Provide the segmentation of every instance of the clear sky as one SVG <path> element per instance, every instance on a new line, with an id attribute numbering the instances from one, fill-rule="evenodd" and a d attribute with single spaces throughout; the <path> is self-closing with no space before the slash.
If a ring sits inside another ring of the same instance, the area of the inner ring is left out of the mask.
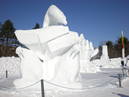
<path id="1" fill-rule="evenodd" d="M 93 42 L 94 45 L 97 46 L 101 44 L 104 41 L 110 40 L 113 41 L 117 40 L 120 35 L 121 31 L 123 30 L 126 37 L 129 39 L 129 0 L 0 0 L 0 22 L 4 22 L 5 20 L 9 19 L 13 22 L 16 29 L 29 29 L 33 28 L 36 23 L 39 23 L 41 26 L 43 23 L 44 16 L 47 10 L 50 5 L 54 4 L 60 8 L 63 11 L 67 18 L 68 24 L 71 30 L 78 32 L 79 34 L 82 33 L 84 34 L 85 38 Z"/>

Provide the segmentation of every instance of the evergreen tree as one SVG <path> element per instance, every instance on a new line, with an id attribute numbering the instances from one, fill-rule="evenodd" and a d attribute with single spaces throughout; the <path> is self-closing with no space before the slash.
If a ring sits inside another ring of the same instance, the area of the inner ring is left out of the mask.
<path id="1" fill-rule="evenodd" d="M 0 39 L 2 36 L 1 29 L 2 25 L 0 21 Z"/>
<path id="2" fill-rule="evenodd" d="M 0 23 L 0 31 L 1 33 L 1 29 L 2 25 L 0 21 Z"/>
<path id="3" fill-rule="evenodd" d="M 107 41 L 106 44 L 108 48 L 108 54 L 110 58 L 113 58 L 114 56 L 114 51 L 113 53 L 114 49 L 113 42 L 111 41 Z"/>
<path id="4" fill-rule="evenodd" d="M 117 45 L 116 43 L 117 46 L 118 56 L 122 56 L 121 52 L 122 54 L 122 38 L 121 36 L 117 41 Z M 129 50 L 128 43 L 129 42 L 128 39 L 125 37 L 123 37 L 124 39 L 124 45 L 125 51 L 125 55 L 128 55 L 128 48 Z"/>
<path id="5" fill-rule="evenodd" d="M 40 26 L 37 22 L 34 27 L 34 28 L 31 29 L 36 29 L 40 28 Z"/>
<path id="6" fill-rule="evenodd" d="M 1 27 L 1 31 L 3 38 L 6 38 L 6 45 L 8 45 L 8 39 L 11 38 L 16 38 L 14 33 L 15 29 L 12 22 L 10 20 L 6 20 L 2 25 Z"/>

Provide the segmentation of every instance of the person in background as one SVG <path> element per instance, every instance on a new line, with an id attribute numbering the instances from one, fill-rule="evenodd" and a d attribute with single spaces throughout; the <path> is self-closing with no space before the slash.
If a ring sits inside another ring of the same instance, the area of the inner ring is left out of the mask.
<path id="1" fill-rule="evenodd" d="M 121 66 L 124 67 L 124 60 L 121 60 Z"/>

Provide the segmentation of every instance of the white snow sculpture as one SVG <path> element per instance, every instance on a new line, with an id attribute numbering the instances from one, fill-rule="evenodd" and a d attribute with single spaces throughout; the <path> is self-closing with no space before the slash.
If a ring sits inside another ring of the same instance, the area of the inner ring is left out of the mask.
<path id="1" fill-rule="evenodd" d="M 45 43 L 50 42 L 50 41 L 65 35 L 68 34 L 69 34 L 69 28 L 64 26 L 51 26 L 49 27 L 43 28 L 31 30 L 16 30 L 15 33 L 19 41 L 20 42 L 24 45 L 30 49 L 34 51 L 43 52 L 45 51 L 46 45 Z"/>
<path id="2" fill-rule="evenodd" d="M 60 57 L 59 61 L 57 65 L 58 68 L 56 68 L 57 75 L 56 73 L 54 82 L 65 85 L 68 85 L 66 86 L 71 85 L 68 83 L 72 83 L 71 84 L 76 82 L 77 81 L 78 81 L 80 69 L 80 66 L 79 59 L 80 61 L 79 56 L 79 51 L 77 45 L 74 45 L 70 50 L 61 57 Z M 74 87 L 76 87 L 75 85 Z"/>
<path id="3" fill-rule="evenodd" d="M 89 41 L 90 40 L 86 40 L 86 48 L 89 49 L 90 48 Z"/>
<path id="4" fill-rule="evenodd" d="M 110 65 L 110 63 L 108 53 L 107 45 L 103 45 L 102 48 L 102 54 L 100 58 L 102 68 L 103 67 L 109 67 L 105 65 L 108 65 L 106 64 Z"/>
<path id="5" fill-rule="evenodd" d="M 101 58 L 102 60 L 105 59 L 109 59 L 108 52 L 107 45 L 103 45 L 102 48 L 102 54 Z"/>
<path id="6" fill-rule="evenodd" d="M 79 42 L 80 46 L 80 72 L 85 73 L 97 73 L 95 72 L 100 71 L 98 67 L 96 67 L 96 65 L 91 62 L 90 59 L 98 53 L 98 49 L 96 49 L 94 50 L 92 42 L 89 42 L 87 39 L 86 41 L 83 34 L 81 34 L 80 37 L 80 44 Z"/>
<path id="7" fill-rule="evenodd" d="M 49 7 L 46 13 L 43 24 L 43 27 L 51 26 L 56 25 L 67 25 L 66 17 L 65 16 L 61 10 L 57 7 L 54 5 L 53 5 Z"/>
<path id="8" fill-rule="evenodd" d="M 91 41 L 89 44 L 90 49 L 93 50 L 94 50 L 93 43 Z"/>
<path id="9" fill-rule="evenodd" d="M 103 45 L 102 48 L 102 54 L 100 58 L 100 59 L 93 60 L 94 65 L 95 64 L 99 64 L 97 65 L 104 68 L 120 68 L 121 66 L 121 58 L 113 58 L 109 59 L 107 47 L 107 45 Z M 127 62 L 125 58 L 124 60 L 126 62 Z"/>
<path id="10" fill-rule="evenodd" d="M 97 62 L 95 63 L 100 65 L 100 67 L 107 68 L 120 68 L 121 65 L 120 58 L 115 58 L 109 59 L 108 52 L 107 45 L 103 45 L 102 48 L 102 54 L 100 58 L 101 59 L 93 62 Z"/>
<path id="11" fill-rule="evenodd" d="M 42 63 L 36 55 L 32 50 L 25 49 L 20 47 L 19 46 L 16 50 L 16 52 L 19 56 L 21 60 L 21 67 L 22 79 L 19 79 L 14 82 L 15 86 L 18 88 L 24 87 L 36 82 L 42 78 L 42 73 L 43 75 L 42 71 L 42 67 L 43 67 Z"/>
<path id="12" fill-rule="evenodd" d="M 29 30 L 17 30 L 15 33 L 19 41 L 28 48 L 28 49 L 21 47 L 22 48 L 17 48 L 17 53 L 21 59 L 22 78 L 15 81 L 14 82 L 16 88 L 22 87 L 32 84 L 38 80 L 42 79 L 42 78 L 51 82 L 54 82 L 63 86 L 72 87 L 81 87 L 81 85 L 79 84 L 74 84 L 73 86 L 73 83 L 77 83 L 77 79 L 79 79 L 80 65 L 79 59 L 80 57 L 78 45 L 78 38 L 79 40 L 77 33 L 70 31 L 69 31 L 68 27 L 59 24 L 68 24 L 64 15 L 56 6 L 52 5 L 53 6 L 50 6 L 45 16 L 44 24 L 44 28 Z M 46 86 L 45 89 L 47 88 Z"/>
<path id="13" fill-rule="evenodd" d="M 71 32 L 72 33 L 69 33 L 60 37 L 53 40 L 49 42 L 48 41 L 48 46 L 50 50 L 53 55 L 57 54 L 57 56 L 59 52 L 60 54 L 58 55 L 62 54 L 67 51 L 75 44 L 78 42 L 77 37 L 75 33 Z"/>

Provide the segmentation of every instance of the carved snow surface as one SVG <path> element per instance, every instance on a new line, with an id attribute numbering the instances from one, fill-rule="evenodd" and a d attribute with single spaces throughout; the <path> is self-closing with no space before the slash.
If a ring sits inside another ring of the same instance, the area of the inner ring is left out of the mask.
<path id="1" fill-rule="evenodd" d="M 95 56 L 97 53 L 98 55 L 98 49 L 94 49 L 92 42 L 89 41 L 85 39 L 84 35 L 82 33 L 80 36 L 80 44 L 79 42 L 80 48 L 80 72 L 85 73 L 95 73 L 99 71 L 100 71 L 99 67 L 95 66 L 97 65 L 95 64 L 91 61 L 91 58 Z"/>
<path id="2" fill-rule="evenodd" d="M 54 5 L 51 5 L 48 9 L 45 16 L 43 24 L 43 27 L 46 27 L 56 25 L 67 25 L 67 23 L 66 18 L 64 14 L 59 8 Z"/>
<path id="3" fill-rule="evenodd" d="M 108 60 L 109 59 L 108 52 L 107 45 L 103 45 L 102 48 L 102 54 L 101 59 L 107 59 Z"/>
<path id="4" fill-rule="evenodd" d="M 69 31 L 68 27 L 62 26 L 52 26 L 50 27 L 42 28 L 38 29 L 28 30 L 16 30 L 15 33 L 19 42 L 26 46 L 28 48 L 34 51 L 37 51 L 44 52 L 44 51 L 46 47 L 46 43 L 47 43 L 57 38 L 59 38 L 59 37 L 69 33 Z"/>

